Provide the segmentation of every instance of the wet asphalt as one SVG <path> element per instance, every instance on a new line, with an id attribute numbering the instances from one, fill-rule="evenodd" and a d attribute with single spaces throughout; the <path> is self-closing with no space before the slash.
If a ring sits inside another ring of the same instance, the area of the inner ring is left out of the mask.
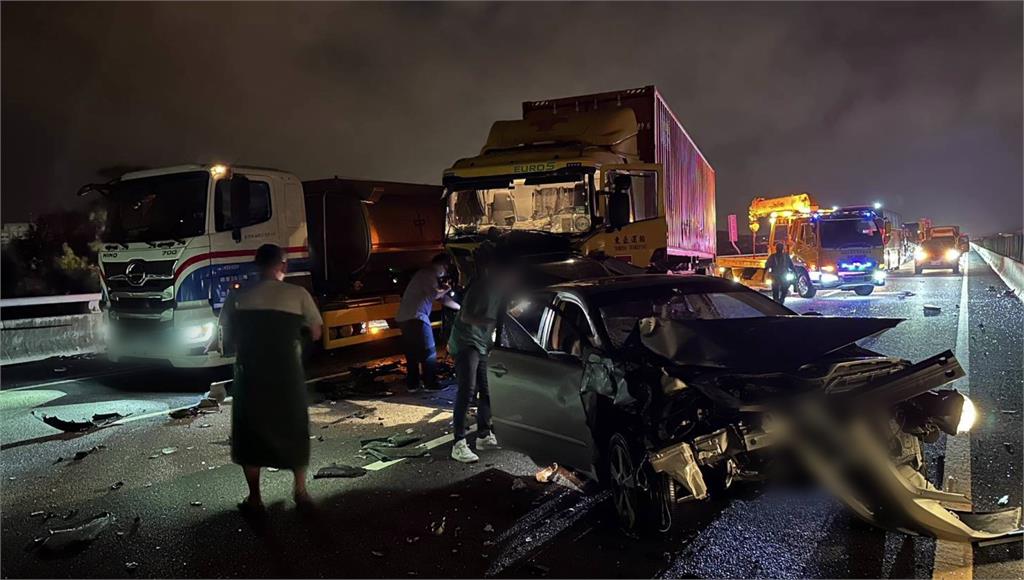
<path id="1" fill-rule="evenodd" d="M 480 464 L 464 465 L 448 461 L 451 392 L 406 394 L 398 380 L 390 396 L 324 401 L 313 387 L 311 471 L 334 462 L 371 467 L 370 473 L 356 479 L 316 479 L 308 485 L 320 504 L 313 516 L 302 516 L 292 508 L 289 472 L 264 473 L 264 495 L 270 510 L 265 523 L 245 520 L 234 507 L 246 490 L 237 467 L 230 463 L 228 442 L 230 407 L 191 419 L 169 420 L 165 410 L 194 403 L 217 373 L 189 373 L 153 368 L 119 369 L 96 359 L 69 359 L 4 367 L 0 397 L 0 550 L 0 573 L 4 577 L 563 577 L 931 577 L 935 572 L 935 541 L 879 531 L 858 521 L 826 494 L 805 488 L 741 488 L 726 499 L 697 506 L 672 536 L 627 537 L 615 527 L 606 495 L 534 479 L 537 465 L 507 449 L 482 453 Z M 971 438 L 971 493 L 977 509 L 993 509 L 1004 494 L 1013 506 L 1021 504 L 1024 310 L 1018 299 L 1001 295 L 1006 286 L 972 253 L 968 259 L 970 391 L 982 414 Z M 883 353 L 918 360 L 957 345 L 963 279 L 944 271 L 918 275 L 899 273 L 869 298 L 841 292 L 823 292 L 811 300 L 791 299 L 786 303 L 798 312 L 817 311 L 827 315 L 900 317 L 907 321 L 862 345 Z M 101 512 L 111 512 L 115 521 L 96 541 L 76 552 L 50 555 L 33 543 L 50 529 L 79 522 Z M 429 456 L 385 465 L 359 455 L 359 439 L 409 433 L 435 444 Z M 974 576 L 1022 578 L 1021 544 L 974 548 Z M 60 434 L 31 414 L 79 418 L 109 410 L 132 415 L 127 423 L 79 435 Z M 388 341 L 317 358 L 309 373 L 318 377 L 344 371 L 350 364 L 393 353 L 397 345 Z M 928 450 L 930 470 L 941 481 L 945 452 L 941 443 Z M 938 316 L 924 316 L 924 304 L 940 306 Z M 76 462 L 75 452 L 98 449 Z"/>

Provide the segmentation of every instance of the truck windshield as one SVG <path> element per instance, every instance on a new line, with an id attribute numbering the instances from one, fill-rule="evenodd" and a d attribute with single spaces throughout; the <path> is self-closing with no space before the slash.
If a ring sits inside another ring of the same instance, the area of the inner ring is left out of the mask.
<path id="1" fill-rule="evenodd" d="M 609 337 L 616 347 L 621 347 L 641 319 L 651 317 L 674 320 L 752 318 L 790 315 L 794 312 L 755 292 L 749 291 L 694 293 L 681 293 L 674 289 L 661 288 L 639 296 L 632 296 L 600 307 L 601 317 Z"/>
<path id="2" fill-rule="evenodd" d="M 129 243 L 134 242 L 151 242 L 192 237 L 203 234 L 205 229 L 208 184 L 210 177 L 208 172 L 196 171 L 187 173 L 169 174 L 124 181 L 116 184 L 107 198 L 108 226 L 104 236 L 105 241 Z"/>
<path id="3" fill-rule="evenodd" d="M 450 229 L 458 233 L 470 233 L 483 232 L 493 228 L 516 230 L 535 230 L 556 233 L 583 233 L 591 228 L 590 200 L 592 192 L 584 175 L 577 180 L 571 178 L 567 181 L 554 183 L 532 184 L 523 179 L 511 179 L 509 187 L 494 189 L 479 189 L 455 190 L 448 197 L 448 222 Z"/>
<path id="4" fill-rule="evenodd" d="M 879 247 L 883 246 L 881 232 L 874 220 L 868 219 L 838 219 L 836 220 L 821 220 L 820 225 L 822 247 L 836 249 L 851 247 Z"/>

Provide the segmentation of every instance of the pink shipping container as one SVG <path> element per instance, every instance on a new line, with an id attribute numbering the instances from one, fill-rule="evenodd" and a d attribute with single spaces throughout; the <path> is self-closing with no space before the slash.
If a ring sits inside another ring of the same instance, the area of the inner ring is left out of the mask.
<path id="1" fill-rule="evenodd" d="M 638 153 L 640 162 L 663 164 L 665 191 L 665 212 L 668 225 L 666 247 L 670 255 L 709 259 L 714 258 L 716 251 L 715 175 L 714 171 L 654 86 L 641 88 L 523 103 L 523 115 L 536 110 L 553 111 L 561 114 L 624 107 L 634 110 L 638 125 Z"/>

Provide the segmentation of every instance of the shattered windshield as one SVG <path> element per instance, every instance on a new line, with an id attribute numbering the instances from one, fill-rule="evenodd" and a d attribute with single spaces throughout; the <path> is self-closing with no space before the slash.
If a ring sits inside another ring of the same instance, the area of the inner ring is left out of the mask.
<path id="1" fill-rule="evenodd" d="M 458 233 L 485 232 L 491 228 L 545 231 L 555 233 L 580 233 L 588 231 L 591 226 L 590 209 L 591 189 L 585 174 L 578 177 L 560 177 L 567 180 L 550 183 L 533 183 L 528 179 L 512 179 L 509 186 L 500 188 L 456 190 L 451 193 L 448 200 L 448 222 L 451 229 Z"/>
<path id="2" fill-rule="evenodd" d="M 839 219 L 835 220 L 821 220 L 820 227 L 822 246 L 826 248 L 839 249 L 858 246 L 879 247 L 883 245 L 881 231 L 875 221 L 871 219 Z"/>
<path id="3" fill-rule="evenodd" d="M 151 242 L 192 237 L 203 234 L 205 230 L 208 182 L 210 177 L 206 170 L 186 173 L 170 174 L 123 181 L 114 185 L 107 199 L 109 225 L 104 236 L 105 241 L 128 243 L 133 242 Z"/>
<path id="4" fill-rule="evenodd" d="M 678 289 L 669 287 L 652 292 L 640 297 L 632 296 L 599 308 L 609 338 L 616 347 L 621 347 L 640 319 L 651 317 L 673 320 L 757 318 L 769 316 L 781 316 L 794 314 L 789 310 L 756 292 L 744 291 L 730 292 L 680 293 Z"/>

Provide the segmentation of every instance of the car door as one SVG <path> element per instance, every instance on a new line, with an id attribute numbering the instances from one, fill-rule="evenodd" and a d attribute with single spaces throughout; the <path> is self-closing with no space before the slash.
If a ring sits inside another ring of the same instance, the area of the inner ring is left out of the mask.
<path id="1" fill-rule="evenodd" d="M 524 308 L 523 301 L 513 302 L 503 317 L 498 343 L 490 355 L 489 372 L 493 417 L 496 433 L 504 445 L 526 453 L 540 465 L 557 463 L 593 474 L 594 446 L 580 394 L 583 367 L 579 349 L 587 338 L 574 331 L 578 323 L 565 322 L 582 315 L 581 305 L 547 294 L 535 294 L 527 299 L 528 305 Z"/>

